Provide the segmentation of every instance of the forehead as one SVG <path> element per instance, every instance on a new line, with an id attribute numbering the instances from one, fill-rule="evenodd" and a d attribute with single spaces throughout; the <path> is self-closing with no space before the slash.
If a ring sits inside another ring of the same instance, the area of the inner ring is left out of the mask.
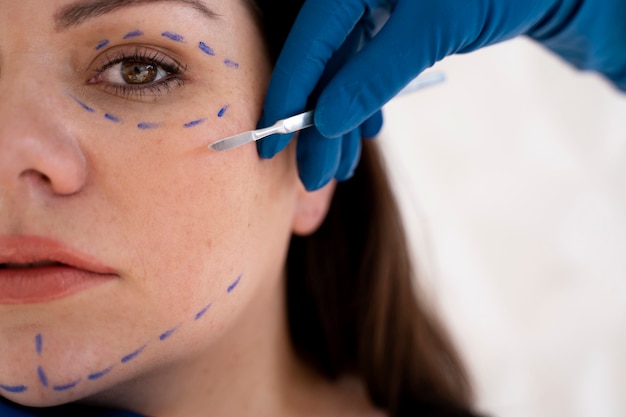
<path id="1" fill-rule="evenodd" d="M 11 0 L 0 0 L 0 19 L 6 22 L 2 26 L 14 28 L 20 27 L 15 24 L 11 24 L 27 18 L 31 24 L 21 26 L 22 29 L 31 31 L 53 29 L 58 32 L 91 22 L 96 19 L 111 15 L 122 13 L 127 14 L 141 12 L 148 14 L 145 23 L 149 23 L 149 15 L 169 14 L 173 9 L 178 14 L 185 14 L 188 19 L 224 20 L 242 15 L 249 2 L 236 0 L 225 1 L 211 0 L 45 0 L 22 0 L 18 2 Z"/>
<path id="2" fill-rule="evenodd" d="M 154 6 L 173 5 L 189 8 L 201 16 L 210 19 L 215 19 L 219 17 L 218 13 L 213 10 L 206 4 L 199 0 L 78 0 L 59 6 L 54 16 L 54 22 L 56 30 L 63 30 L 83 23 L 87 20 L 118 11 L 122 9 L 126 9 L 139 6 L 146 6 L 150 5 Z"/>

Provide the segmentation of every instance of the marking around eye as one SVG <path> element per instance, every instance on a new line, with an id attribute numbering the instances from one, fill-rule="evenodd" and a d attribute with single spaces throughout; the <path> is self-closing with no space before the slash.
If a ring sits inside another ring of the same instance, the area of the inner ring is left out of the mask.
<path id="1" fill-rule="evenodd" d="M 222 107 L 219 111 L 217 115 L 220 118 L 222 118 L 225 114 L 228 109 L 229 109 L 230 105 L 225 105 L 227 106 Z"/>
<path id="2" fill-rule="evenodd" d="M 224 59 L 224 61 L 223 61 L 225 65 L 231 68 L 238 69 L 239 67 L 239 63 L 236 62 L 229 59 Z"/>
<path id="3" fill-rule="evenodd" d="M 123 363 L 126 363 L 134 359 L 140 354 L 144 351 L 143 350 L 147 347 L 147 345 L 143 345 L 143 346 L 131 353 L 123 357 L 122 357 L 120 361 Z"/>
<path id="4" fill-rule="evenodd" d="M 199 49 L 205 53 L 206 54 L 211 56 L 215 56 L 215 53 L 213 49 L 205 43 L 201 41 L 199 43 Z"/>
<path id="5" fill-rule="evenodd" d="M 185 128 L 189 128 L 197 126 L 204 123 L 207 119 L 205 118 L 203 119 L 199 119 L 191 121 L 183 125 Z"/>
<path id="6" fill-rule="evenodd" d="M 158 128 L 161 125 L 158 123 L 146 122 L 142 122 L 138 124 L 137 127 L 142 130 L 149 130 Z"/>
<path id="7" fill-rule="evenodd" d="M 96 110 L 92 108 L 77 98 L 71 95 L 69 95 L 71 98 L 85 110 L 91 113 L 95 113 L 96 111 Z"/>
<path id="8" fill-rule="evenodd" d="M 112 114 L 106 113 L 104 116 L 106 119 L 116 123 L 121 123 L 121 119 L 119 117 Z"/>
<path id="9" fill-rule="evenodd" d="M 182 35 L 175 33 L 167 31 L 166 31 L 162 33 L 162 36 L 167 38 L 173 41 L 177 42 L 184 43 L 184 38 Z"/>
<path id="10" fill-rule="evenodd" d="M 22 393 L 26 391 L 27 391 L 27 387 L 23 385 L 14 386 L 0 385 L 0 390 L 3 390 L 10 393 Z"/>
<path id="11" fill-rule="evenodd" d="M 99 50 L 107 46 L 110 42 L 108 39 L 106 39 L 101 41 L 95 46 L 95 50 Z"/>
<path id="12" fill-rule="evenodd" d="M 143 36 L 145 34 L 140 30 L 136 30 L 128 33 L 123 37 L 124 40 L 127 39 L 139 37 Z"/>

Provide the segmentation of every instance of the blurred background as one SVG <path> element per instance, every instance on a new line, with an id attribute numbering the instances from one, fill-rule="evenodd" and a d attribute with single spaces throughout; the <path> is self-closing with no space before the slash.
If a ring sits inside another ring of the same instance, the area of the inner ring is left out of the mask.
<path id="1" fill-rule="evenodd" d="M 385 124 L 380 138 L 397 191 L 421 274 L 419 283 L 450 330 L 468 366 L 476 388 L 479 410 L 495 417 L 626 417 L 626 96 L 598 75 L 579 72 L 531 40 L 520 38 L 464 55 L 450 57 L 425 72 L 444 72 L 446 82 L 393 100 L 384 109 Z"/>

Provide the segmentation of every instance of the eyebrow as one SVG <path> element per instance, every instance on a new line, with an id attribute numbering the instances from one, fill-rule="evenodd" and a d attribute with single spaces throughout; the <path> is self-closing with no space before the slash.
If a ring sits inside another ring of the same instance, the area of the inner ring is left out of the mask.
<path id="1" fill-rule="evenodd" d="M 209 8 L 199 0 L 82 0 L 63 7 L 57 11 L 54 18 L 56 30 L 60 32 L 81 24 L 88 20 L 102 15 L 107 14 L 122 8 L 146 4 L 150 4 L 168 2 L 179 3 L 187 5 L 209 18 L 214 19 L 219 18 L 219 15 Z"/>

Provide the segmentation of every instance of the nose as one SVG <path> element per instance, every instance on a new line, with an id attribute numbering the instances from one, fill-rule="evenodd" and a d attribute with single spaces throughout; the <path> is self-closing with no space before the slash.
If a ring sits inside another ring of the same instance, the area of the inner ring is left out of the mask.
<path id="1" fill-rule="evenodd" d="M 68 196 L 79 192 L 84 186 L 87 174 L 86 159 L 67 121 L 62 116 L 63 105 L 59 105 L 61 98 L 51 94 L 46 94 L 45 89 L 39 89 L 39 93 L 33 92 L 29 93 L 14 86 L 8 87 L 4 79 L 0 84 L 4 84 L 0 91 L 0 193 L 6 190 L 15 196 L 26 191 L 58 196 Z"/>

